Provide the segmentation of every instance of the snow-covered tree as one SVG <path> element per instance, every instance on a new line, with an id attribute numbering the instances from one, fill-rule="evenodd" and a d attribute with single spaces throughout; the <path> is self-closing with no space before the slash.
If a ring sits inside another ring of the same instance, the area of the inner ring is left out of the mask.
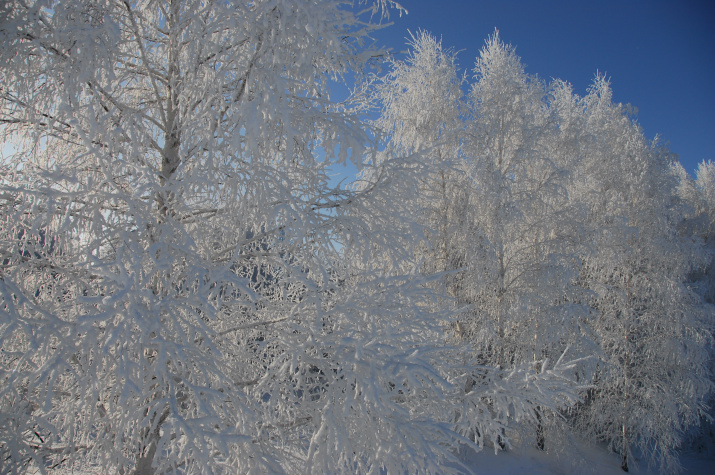
<path id="1" fill-rule="evenodd" d="M 449 299 L 441 303 L 459 308 L 459 314 L 447 333 L 459 345 L 468 345 L 471 364 L 499 366 L 508 369 L 531 365 L 533 371 L 540 371 L 542 358 L 560 355 L 569 344 L 557 335 L 560 327 L 552 327 L 553 331 L 538 331 L 539 320 L 544 328 L 549 327 L 551 314 L 561 319 L 579 305 L 567 301 L 559 279 L 573 280 L 574 273 L 554 271 L 567 260 L 556 256 L 563 238 L 545 230 L 566 217 L 557 182 L 562 176 L 553 164 L 546 166 L 546 136 L 538 131 L 548 131 L 548 114 L 542 102 L 545 93 L 540 84 L 531 83 L 513 52 L 495 37 L 491 39 L 479 64 L 481 81 L 473 88 L 471 112 L 464 99 L 454 54 L 443 50 L 440 42 L 429 34 L 420 31 L 411 41 L 412 50 L 404 60 L 392 60 L 390 72 L 379 80 L 374 97 L 382 107 L 377 123 L 388 135 L 388 153 L 413 157 L 429 170 L 420 186 L 422 205 L 415 211 L 428 228 L 426 245 L 418 250 L 423 272 L 444 272 L 440 282 Z M 515 145 L 524 136 L 530 136 L 529 151 L 502 151 L 493 141 L 492 131 L 503 135 L 495 140 Z M 542 413 L 533 399 L 531 422 L 538 425 Z M 469 374 L 464 384 L 468 391 L 481 377 Z M 500 261 L 509 269 L 500 279 L 496 270 Z M 503 303 L 499 288 L 500 281 L 510 295 Z M 514 124 L 499 129 L 505 117 L 513 118 Z M 533 344 L 537 334 L 544 337 L 544 341 Z M 472 435 L 481 433 L 472 429 L 463 431 Z M 501 74 L 511 67 L 512 77 Z"/>
<path id="2" fill-rule="evenodd" d="M 698 211 L 705 213 L 708 218 L 707 235 L 707 239 L 712 239 L 713 234 L 715 234 L 715 163 L 709 160 L 700 163 L 696 172 L 696 179 L 695 184 L 701 198 L 701 202 Z"/>
<path id="3" fill-rule="evenodd" d="M 690 183 L 691 193 L 686 202 L 693 204 L 695 226 L 690 227 L 689 231 L 701 239 L 703 244 L 711 253 L 710 259 L 698 279 L 701 286 L 701 292 L 708 304 L 715 305 L 715 164 L 711 161 L 703 161 L 698 166 L 696 173 L 696 179 Z"/>
<path id="4" fill-rule="evenodd" d="M 31 462 L 41 468 L 75 454 L 102 458 L 106 466 L 145 473 L 179 467 L 183 470 L 278 471 L 301 459 L 298 472 L 333 461 L 335 468 L 374 463 L 376 448 L 344 450 L 324 442 L 330 399 L 321 392 L 340 381 L 359 394 L 363 384 L 386 390 L 378 381 L 356 379 L 338 369 L 349 362 L 328 340 L 359 342 L 366 325 L 357 331 L 332 309 L 344 276 L 335 247 L 347 230 L 358 237 L 353 246 L 383 246 L 389 237 L 359 232 L 370 227 L 365 214 L 343 219 L 349 203 L 381 207 L 379 192 L 350 193 L 327 186 L 326 166 L 335 160 L 360 159 L 367 140 L 357 119 L 330 103 L 326 82 L 363 62 L 361 43 L 374 26 L 362 21 L 343 2 L 162 2 L 16 2 L 3 7 L 2 116 L 4 138 L 15 151 L 3 160 L 2 285 L 3 467 L 17 471 Z M 377 432 L 391 420 L 377 414 L 366 420 L 358 405 L 340 405 L 340 424 L 354 441 L 350 412 Z M 381 348 L 385 365 L 402 344 L 414 345 L 395 336 Z M 363 304 L 362 318 L 390 319 L 382 312 L 372 312 Z M 369 2 L 367 15 L 387 7 L 386 2 Z M 340 156 L 322 160 L 320 150 L 330 155 L 339 143 Z M 386 394 L 377 392 L 373 401 L 378 405 Z M 341 294 L 343 306 L 352 300 Z"/>
<path id="5" fill-rule="evenodd" d="M 466 124 L 464 153 L 472 186 L 468 214 L 475 232 L 463 238 L 462 247 L 468 247 L 461 287 L 461 298 L 472 306 L 471 315 L 462 326 L 462 331 L 475 341 L 485 362 L 506 366 L 531 359 L 536 360 L 558 354 L 580 334 L 579 319 L 584 312 L 578 301 L 579 290 L 575 283 L 579 262 L 573 243 L 573 230 L 580 218 L 577 208 L 572 206 L 564 187 L 569 172 L 554 151 L 556 127 L 552 111 L 548 106 L 546 86 L 537 78 L 526 74 L 520 59 L 512 47 L 503 43 L 496 32 L 489 38 L 476 63 L 474 83 L 469 94 L 470 116 Z"/>
<path id="6" fill-rule="evenodd" d="M 705 249 L 699 254 L 701 266 L 694 266 L 687 282 L 705 301 L 705 311 L 711 334 L 715 335 L 715 232 L 715 164 L 711 161 L 704 161 L 699 164 L 694 178 L 678 163 L 674 164 L 673 171 L 678 181 L 678 195 L 685 206 L 678 228 L 679 233 L 683 238 L 692 240 L 695 244 Z M 712 413 L 703 413 L 700 426 L 691 430 L 688 435 L 691 448 L 701 448 L 711 442 L 713 437 L 713 424 Z M 715 347 L 711 339 L 710 346 L 710 365 L 711 376 L 715 371 Z M 711 411 L 715 402 L 715 392 L 711 392 L 708 403 Z"/>
<path id="7" fill-rule="evenodd" d="M 715 251 L 715 186 L 715 167 L 711 161 L 702 161 L 696 170 L 696 177 L 694 178 L 677 162 L 673 164 L 672 171 L 677 182 L 677 195 L 681 202 L 682 210 L 678 227 L 679 234 L 684 238 L 693 240 L 710 252 L 710 257 L 704 256 L 706 262 L 704 266 L 694 268 L 690 279 L 692 285 L 698 287 L 698 291 L 708 304 L 715 304 L 715 289 L 713 285 L 715 281 L 715 271 L 712 259 Z"/>
<path id="8" fill-rule="evenodd" d="M 371 97 L 380 108 L 380 115 L 375 122 L 376 127 L 385 134 L 388 146 L 386 154 L 409 157 L 426 171 L 420 184 L 419 202 L 415 204 L 415 212 L 427 227 L 428 245 L 422 250 L 425 272 L 440 272 L 451 268 L 448 262 L 459 261 L 462 250 L 448 243 L 451 238 L 464 235 L 467 231 L 460 228 L 460 216 L 468 188 L 459 157 L 460 142 L 462 137 L 462 82 L 457 73 L 456 57 L 452 51 L 444 51 L 440 41 L 428 32 L 420 31 L 409 42 L 410 50 L 405 59 L 391 58 L 388 74 L 376 79 Z"/>
<path id="9" fill-rule="evenodd" d="M 413 154 L 426 150 L 427 158 L 455 155 L 458 136 L 455 132 L 461 125 L 459 108 L 462 95 L 460 87 L 462 82 L 457 75 L 455 54 L 449 51 L 444 51 L 440 41 L 428 32 L 420 31 L 411 37 L 409 44 L 411 49 L 404 60 L 399 60 L 393 57 L 389 64 L 390 70 L 376 85 L 374 96 L 381 108 L 381 115 L 375 123 L 388 135 L 394 153 Z M 444 149 L 448 147 L 449 155 Z"/>
<path id="10" fill-rule="evenodd" d="M 675 467 L 675 453 L 688 426 L 696 423 L 712 385 L 707 356 L 712 334 L 712 308 L 703 301 L 706 285 L 693 284 L 693 275 L 707 268 L 709 256 L 704 247 L 681 229 L 685 203 L 677 195 L 670 152 L 657 144 L 648 143 L 624 106 L 613 104 L 609 83 L 600 75 L 584 99 L 573 93 L 570 84 L 556 80 L 548 87 L 537 78 L 528 75 L 514 49 L 493 35 L 477 60 L 474 81 L 466 100 L 461 97 L 454 59 L 433 37 L 418 34 L 406 61 L 396 61 L 378 90 L 384 109 L 379 123 L 388 131 L 394 154 L 411 154 L 433 168 L 420 187 L 426 197 L 422 217 L 429 228 L 430 245 L 422 249 L 423 269 L 447 272 L 441 283 L 463 310 L 447 332 L 471 343 L 477 362 L 506 368 L 560 354 L 567 346 L 574 356 L 594 355 L 576 367 L 575 376 L 591 388 L 584 394 L 585 402 L 567 416 L 580 434 L 607 442 L 624 457 L 624 469 L 635 452 L 667 470 Z M 688 184 L 700 235 L 707 231 L 707 167 L 703 165 L 697 182 Z M 535 416 L 537 434 L 545 422 Z"/>
<path id="11" fill-rule="evenodd" d="M 447 276 L 449 292 L 462 304 L 470 307 L 458 326 L 458 333 L 479 344 L 485 362 L 504 365 L 546 356 L 549 343 L 533 341 L 536 334 L 559 341 L 558 335 L 538 331 L 537 326 L 571 314 L 578 308 L 575 301 L 577 267 L 570 240 L 572 223 L 579 221 L 569 205 L 563 184 L 567 174 L 554 149 L 555 127 L 547 104 L 545 87 L 538 79 L 528 76 L 512 48 L 501 42 L 497 34 L 490 38 L 477 63 L 476 80 L 467 101 L 463 99 L 454 56 L 442 50 L 439 42 L 429 34 L 419 33 L 411 42 L 413 50 L 406 60 L 393 62 L 392 69 L 377 89 L 383 110 L 378 123 L 387 131 L 395 153 L 418 155 L 433 168 L 422 190 L 428 196 L 426 221 L 431 229 L 431 250 L 425 253 L 425 267 L 433 271 L 460 271 Z"/>
<path id="12" fill-rule="evenodd" d="M 119 0 L 19 1 L 6 2 L 0 11 L 0 123 L 3 140 L 0 182 L 0 471 L 14 473 L 82 462 L 120 473 L 233 473 L 438 472 L 460 440 L 461 424 L 479 429 L 481 438 L 497 437 L 511 418 L 533 417 L 533 405 L 557 406 L 559 396 L 572 397 L 562 376 L 568 364 L 538 374 L 524 367 L 501 371 L 454 360 L 452 348 L 443 344 L 443 325 L 449 315 L 433 305 L 433 291 L 406 261 L 420 232 L 405 207 L 415 199 L 422 170 L 407 156 L 375 155 L 364 126 L 348 107 L 330 102 L 328 83 L 380 53 L 363 46 L 389 8 L 400 6 L 390 0 L 342 1 Z M 369 170 L 358 185 L 349 189 L 329 187 L 328 167 L 349 159 Z M 465 393 L 466 373 L 484 376 Z"/>
<path id="13" fill-rule="evenodd" d="M 581 107 L 584 130 L 577 153 L 582 159 L 569 189 L 570 195 L 587 206 L 589 235 L 594 244 L 591 252 L 582 256 L 581 284 L 593 293 L 589 303 L 598 313 L 591 326 L 599 341 L 601 361 L 594 375 L 594 387 L 577 417 L 580 432 L 608 442 L 623 458 L 623 467 L 625 471 L 635 452 L 647 458 L 649 463 L 659 461 L 664 471 L 676 470 L 677 460 L 674 456 L 685 429 L 696 422 L 712 384 L 707 364 L 707 349 L 710 336 L 706 306 L 699 294 L 687 284 L 690 273 L 703 264 L 702 248 L 677 233 L 681 210 L 676 195 L 676 181 L 671 170 L 671 154 L 657 144 L 647 143 L 640 128 L 633 122 L 624 106 L 612 102 L 610 86 L 603 76 L 598 76 L 587 96 L 575 102 Z"/>

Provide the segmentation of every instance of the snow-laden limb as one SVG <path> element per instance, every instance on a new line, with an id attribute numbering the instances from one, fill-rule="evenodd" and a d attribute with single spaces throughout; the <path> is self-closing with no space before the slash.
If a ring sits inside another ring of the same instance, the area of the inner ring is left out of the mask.
<path id="1" fill-rule="evenodd" d="M 531 440 L 533 432 L 539 428 L 545 418 L 561 418 L 561 411 L 571 408 L 580 401 L 580 393 L 584 388 L 573 380 L 573 375 L 581 360 L 564 361 L 568 352 L 564 352 L 554 365 L 549 367 L 549 361 L 531 362 L 517 365 L 509 369 L 503 369 L 480 365 L 475 360 L 461 367 L 455 367 L 455 375 L 459 375 L 463 385 L 463 394 L 456 397 L 455 404 L 457 410 L 455 414 L 456 430 L 473 441 L 477 449 L 482 450 L 486 445 L 496 451 L 512 447 L 512 440 L 515 436 L 522 440 Z"/>
<path id="2" fill-rule="evenodd" d="M 441 422 L 425 406 L 451 387 L 435 368 L 430 357 L 430 347 L 440 339 L 438 320 L 425 310 L 429 292 L 415 283 L 414 276 L 394 277 L 377 275 L 373 277 L 358 276 L 346 279 L 337 290 L 333 300 L 310 325 L 302 328 L 292 325 L 296 332 L 283 332 L 281 338 L 294 340 L 285 347 L 296 347 L 300 350 L 277 355 L 253 390 L 262 401 L 267 438 L 290 443 L 297 459 L 289 471 L 296 473 L 373 473 L 383 469 L 437 473 L 441 463 L 449 454 L 441 445 L 452 436 L 450 426 Z"/>

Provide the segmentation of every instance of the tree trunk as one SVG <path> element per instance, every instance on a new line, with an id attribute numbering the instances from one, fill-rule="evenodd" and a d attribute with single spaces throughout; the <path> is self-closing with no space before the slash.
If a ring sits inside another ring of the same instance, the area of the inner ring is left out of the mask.
<path id="1" fill-rule="evenodd" d="M 152 418 L 152 425 L 157 415 L 159 418 L 153 431 L 147 435 L 143 450 L 141 452 L 137 457 L 134 470 L 131 475 L 154 475 L 154 470 L 152 466 L 155 456 L 158 442 L 161 436 L 160 431 L 163 424 L 169 415 L 169 409 L 167 406 L 160 416 L 155 412 Z"/>
<path id="2" fill-rule="evenodd" d="M 628 462 L 627 447 L 628 447 L 626 433 L 626 427 L 625 422 L 622 426 L 622 462 L 621 467 L 624 472 L 629 472 L 628 466 Z"/>
<path id="3" fill-rule="evenodd" d="M 152 439 L 150 443 L 145 449 L 143 453 L 139 456 L 137 458 L 135 469 L 132 473 L 132 475 L 153 475 L 154 471 L 152 465 L 153 461 L 156 451 L 156 440 Z"/>

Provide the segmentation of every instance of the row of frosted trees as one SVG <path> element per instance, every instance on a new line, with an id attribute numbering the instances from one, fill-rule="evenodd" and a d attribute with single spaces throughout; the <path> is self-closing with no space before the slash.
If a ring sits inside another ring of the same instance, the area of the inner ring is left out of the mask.
<path id="1" fill-rule="evenodd" d="M 712 383 L 708 372 L 713 297 L 706 250 L 712 248 L 713 198 L 712 167 L 703 165 L 697 182 L 671 167 L 668 153 L 647 143 L 619 106 L 613 105 L 603 78 L 583 100 L 561 82 L 549 88 L 525 74 L 513 51 L 492 37 L 479 60 L 474 84 L 466 98 L 452 58 L 428 34 L 415 38 L 413 54 L 339 104 L 331 100 L 329 86 L 386 55 L 366 45 L 384 16 L 401 8 L 390 0 L 253 0 L 14 0 L 0 6 L 0 350 L 0 473 L 24 473 L 59 469 L 125 473 L 444 473 L 461 471 L 459 449 L 504 448 L 532 442 L 548 450 L 569 429 L 608 442 L 625 457 L 634 450 L 670 461 L 683 431 L 699 418 Z M 331 186 L 331 170 L 349 160 L 363 171 L 350 187 Z M 380 107 L 382 118 L 370 124 L 360 116 L 368 107 Z"/>
<path id="2" fill-rule="evenodd" d="M 659 462 L 665 471 L 677 464 L 675 452 L 705 408 L 703 397 L 713 388 L 709 368 L 713 320 L 713 163 L 702 163 L 693 181 L 664 146 L 647 141 L 624 105 L 613 103 L 607 78 L 598 75 L 584 98 L 574 94 L 569 84 L 555 79 L 549 84 L 527 74 L 513 47 L 502 43 L 497 32 L 487 40 L 469 79 L 458 76 L 455 57 L 432 36 L 422 32 L 412 38 L 412 50 L 405 60 L 393 60 L 390 73 L 378 80 L 372 98 L 383 108 L 376 125 L 387 132 L 390 154 L 419 156 L 435 168 L 421 184 L 425 198 L 422 218 L 429 228 L 429 244 L 420 250 L 425 272 L 448 272 L 441 282 L 461 309 L 450 330 L 456 340 L 470 342 L 481 364 L 508 368 L 526 361 L 557 357 L 565 352 L 581 360 L 573 377 L 586 387 L 582 402 L 565 413 L 567 426 L 589 439 L 605 441 L 622 456 L 624 470 L 634 454 Z M 549 421 L 537 418 L 536 443 L 542 448 Z"/>

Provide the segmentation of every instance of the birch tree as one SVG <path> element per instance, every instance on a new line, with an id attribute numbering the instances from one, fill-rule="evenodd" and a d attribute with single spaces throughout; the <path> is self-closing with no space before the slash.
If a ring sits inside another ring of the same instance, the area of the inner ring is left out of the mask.
<path id="1" fill-rule="evenodd" d="M 411 463 L 403 457 L 420 430 L 406 433 L 380 412 L 389 387 L 374 372 L 391 370 L 393 386 L 403 368 L 426 367 L 419 357 L 406 366 L 391 358 L 401 345 L 414 346 L 413 324 L 405 324 L 404 338 L 393 334 L 381 349 L 385 367 L 356 373 L 343 358 L 375 320 L 388 326 L 389 316 L 349 302 L 379 283 L 364 283 L 347 295 L 338 292 L 346 278 L 335 246 L 351 231 L 354 247 L 382 247 L 402 231 L 396 226 L 381 234 L 373 232 L 365 214 L 346 215 L 348 207 L 383 207 L 382 180 L 361 193 L 329 188 L 326 171 L 329 164 L 362 159 L 367 142 L 364 130 L 352 113 L 330 102 L 327 84 L 379 52 L 362 48 L 374 24 L 393 2 L 361 2 L 362 14 L 343 2 L 108 1 L 36 2 L 7 3 L 2 10 L 2 132 L 13 151 L 2 162 L 2 390 L 2 471 L 20 472 L 31 466 L 44 470 L 78 456 L 124 473 L 244 471 L 329 471 Z M 370 426 L 373 433 L 392 433 L 404 443 L 387 456 L 363 441 L 353 423 Z M 345 399 L 358 394 L 369 407 Z M 393 282 L 391 295 L 397 298 L 403 288 Z"/>
<path id="2" fill-rule="evenodd" d="M 540 371 L 543 360 L 557 357 L 568 350 L 572 359 L 592 354 L 593 345 L 583 327 L 590 313 L 581 301 L 582 291 L 576 282 L 580 261 L 578 254 L 578 237 L 582 215 L 579 205 L 570 199 L 564 185 L 570 178 L 569 157 L 559 153 L 556 118 L 550 105 L 547 86 L 537 77 L 528 75 L 513 46 L 501 42 L 497 31 L 487 41 L 475 64 L 473 82 L 468 95 L 469 112 L 465 125 L 464 154 L 467 175 L 471 184 L 467 215 L 472 229 L 457 246 L 468 249 L 458 285 L 461 300 L 468 306 L 457 330 L 460 337 L 472 342 L 480 360 L 487 364 L 508 367 L 532 361 L 536 371 Z M 533 425 L 536 446 L 544 450 L 547 411 L 538 410 Z M 583 369 L 581 364 L 573 375 L 576 379 Z"/>
<path id="3" fill-rule="evenodd" d="M 519 141 L 530 120 L 539 130 L 548 131 L 542 108 L 543 92 L 538 84 L 530 84 L 517 58 L 496 36 L 490 40 L 478 65 L 484 73 L 473 90 L 481 86 L 483 94 L 473 92 L 470 102 L 465 99 L 461 88 L 465 80 L 459 77 L 454 53 L 443 50 L 440 42 L 429 33 L 419 32 L 410 43 L 412 50 L 404 60 L 392 60 L 390 71 L 377 83 L 375 98 L 383 109 L 377 123 L 388 135 L 389 153 L 414 157 L 429 171 L 421 182 L 422 205 L 416 211 L 427 228 L 427 244 L 417 250 L 424 273 L 441 272 L 440 287 L 448 297 L 443 302 L 459 311 L 446 334 L 470 356 L 465 358 L 475 368 L 495 366 L 508 370 L 527 367 L 534 373 L 540 372 L 545 357 L 560 356 L 566 347 L 553 326 L 549 332 L 541 332 L 544 340 L 552 338 L 551 343 L 537 342 L 538 352 L 533 343 L 535 333 L 525 328 L 529 321 L 540 321 L 543 329 L 550 325 L 547 314 L 563 315 L 544 304 L 563 302 L 563 291 L 557 282 L 561 279 L 568 281 L 572 274 L 554 272 L 550 265 L 557 261 L 555 236 L 535 228 L 534 222 L 543 219 L 542 226 L 555 225 L 555 213 L 549 214 L 542 202 L 544 213 L 533 217 L 533 222 L 521 221 L 528 205 L 533 212 L 539 205 L 532 201 L 538 198 L 563 203 L 563 197 L 546 197 L 555 191 L 559 171 L 542 169 L 538 179 L 536 167 L 547 142 L 545 134 L 535 130 L 525 130 L 534 149 L 524 153 L 525 157 L 506 152 L 514 163 L 496 171 L 493 164 L 496 148 L 482 142 L 494 131 L 504 134 L 503 141 Z M 516 296 L 514 306 L 494 302 L 498 285 L 493 271 L 498 260 L 494 246 L 502 246 L 521 255 L 519 263 L 509 264 L 510 291 Z M 531 424 L 538 426 L 541 416 L 552 404 L 540 407 L 535 399 L 527 403 Z M 467 372 L 463 384 L 468 395 L 483 379 L 478 368 L 474 374 Z M 463 433 L 482 439 L 483 429 L 463 424 Z M 520 333 L 505 337 L 492 329 L 503 324 L 503 329 L 520 327 Z M 520 207 L 493 217 L 507 199 L 512 206 L 518 198 Z M 508 443 L 502 430 L 490 442 L 497 448 Z M 506 197 L 509 192 L 529 181 L 519 198 Z M 533 175 L 519 175 L 518 185 L 504 184 L 522 171 L 533 171 Z M 499 128 L 504 116 L 520 123 Z M 551 245 L 552 255 L 543 256 L 539 250 Z M 498 94 L 502 95 L 501 103 L 485 104 Z M 518 241 L 513 239 L 520 233 L 532 233 Z M 487 62 L 497 70 L 488 74 Z M 517 69 L 505 71 L 501 67 Z"/>
<path id="4" fill-rule="evenodd" d="M 411 49 L 405 59 L 391 58 L 388 74 L 376 79 L 372 94 L 372 98 L 380 108 L 380 116 L 375 122 L 376 127 L 385 134 L 390 154 L 410 157 L 426 171 L 420 183 L 420 198 L 415 210 L 427 228 L 429 248 L 422 251 L 426 256 L 424 272 L 440 272 L 458 267 L 462 248 L 448 244 L 450 239 L 467 233 L 467 229 L 460 229 L 459 215 L 466 196 L 460 160 L 460 145 L 463 129 L 463 93 L 461 89 L 463 81 L 457 74 L 456 56 L 453 52 L 444 50 L 439 40 L 428 32 L 419 31 L 408 44 Z"/>
<path id="5" fill-rule="evenodd" d="M 684 215 L 683 235 L 695 237 L 710 251 L 715 253 L 715 164 L 711 161 L 703 161 L 698 166 L 694 180 L 680 165 L 675 168 L 679 179 L 678 194 L 690 208 Z M 695 283 L 700 285 L 702 294 L 708 303 L 715 304 L 715 288 L 713 284 L 715 280 L 715 263 L 711 260 L 703 270 L 695 278 Z"/>

